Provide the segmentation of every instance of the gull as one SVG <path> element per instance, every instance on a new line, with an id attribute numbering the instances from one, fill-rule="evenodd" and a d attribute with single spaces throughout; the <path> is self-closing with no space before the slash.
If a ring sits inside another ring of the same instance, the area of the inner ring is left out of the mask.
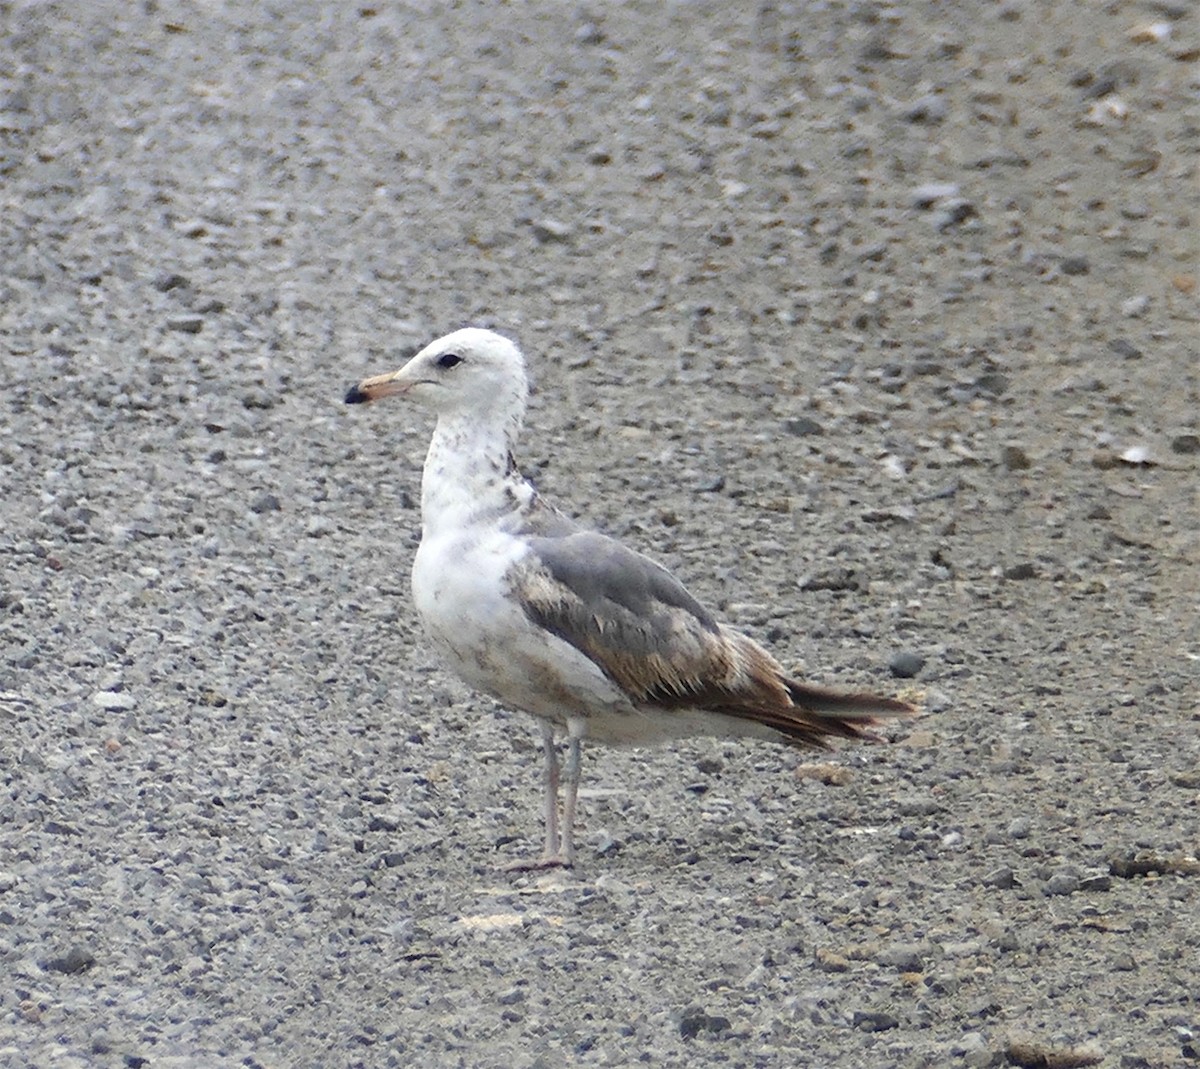
<path id="1" fill-rule="evenodd" d="M 609 537 L 586 529 L 546 502 L 521 474 L 513 457 L 529 394 L 524 358 L 514 342 L 490 330 L 466 327 L 430 343 L 397 371 L 368 378 L 347 391 L 345 403 L 359 404 L 398 394 L 432 409 L 437 420 L 423 469 L 421 496 L 422 536 L 412 569 L 412 597 L 430 643 L 468 685 L 540 720 L 544 755 L 544 855 L 513 868 L 572 866 L 576 857 L 574 830 L 583 740 L 639 746 L 693 736 L 758 738 L 803 747 L 826 748 L 828 738 L 869 739 L 876 718 L 912 714 L 915 707 L 898 699 L 818 688 L 798 680 L 755 640 L 716 620 L 664 567 Z M 566 734 L 566 758 L 560 767 L 556 734 Z"/>

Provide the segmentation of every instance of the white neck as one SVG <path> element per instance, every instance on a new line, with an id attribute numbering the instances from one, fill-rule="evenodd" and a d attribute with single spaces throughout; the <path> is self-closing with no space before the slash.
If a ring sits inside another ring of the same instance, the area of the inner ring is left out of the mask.
<path id="1" fill-rule="evenodd" d="M 496 421 L 465 418 L 456 414 L 444 414 L 439 417 L 425 462 L 422 481 L 422 514 L 423 538 L 429 538 L 447 530 L 458 530 L 495 520 L 528 504 L 533 495 L 533 489 L 516 470 L 511 458 L 511 450 L 519 430 L 519 418 Z"/>

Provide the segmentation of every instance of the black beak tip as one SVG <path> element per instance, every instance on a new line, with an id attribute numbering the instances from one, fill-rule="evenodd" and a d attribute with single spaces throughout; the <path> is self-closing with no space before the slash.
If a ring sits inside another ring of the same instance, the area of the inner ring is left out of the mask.
<path id="1" fill-rule="evenodd" d="M 359 404 L 366 403 L 370 398 L 357 384 L 349 388 L 345 395 L 344 400 L 345 404 Z"/>

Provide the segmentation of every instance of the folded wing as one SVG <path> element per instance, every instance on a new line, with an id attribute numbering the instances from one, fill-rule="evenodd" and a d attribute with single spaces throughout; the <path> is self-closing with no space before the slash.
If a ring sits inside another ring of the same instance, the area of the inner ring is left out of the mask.
<path id="1" fill-rule="evenodd" d="M 906 702 L 864 694 L 845 694 L 810 686 L 790 677 L 770 654 L 750 638 L 718 623 L 669 572 L 649 559 L 598 533 L 576 532 L 560 538 L 530 538 L 531 553 L 518 564 L 511 578 L 514 592 L 528 619 L 581 651 L 637 705 L 662 709 L 699 709 L 766 725 L 798 744 L 823 746 L 825 736 L 862 737 L 876 717 L 900 715 L 915 711 Z"/>

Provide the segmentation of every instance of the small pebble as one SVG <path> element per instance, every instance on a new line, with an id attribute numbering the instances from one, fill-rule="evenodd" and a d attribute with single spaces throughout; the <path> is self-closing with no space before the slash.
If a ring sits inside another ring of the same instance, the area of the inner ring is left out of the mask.
<path id="1" fill-rule="evenodd" d="M 938 802 L 930 798 L 918 796 L 897 799 L 896 810 L 899 815 L 907 817 L 932 815 L 941 812 L 943 806 Z"/>
<path id="2" fill-rule="evenodd" d="M 681 1037 L 685 1039 L 693 1039 L 702 1032 L 717 1034 L 730 1028 L 731 1024 L 728 1018 L 721 1016 L 709 1015 L 705 1011 L 693 1009 L 685 1012 L 680 1021 L 679 1029 Z"/>
<path id="3" fill-rule="evenodd" d="M 968 1032 L 962 1036 L 952 1053 L 962 1055 L 972 1051 L 984 1049 L 987 1045 L 984 1036 L 978 1032 Z"/>
<path id="4" fill-rule="evenodd" d="M 945 199 L 939 203 L 939 209 L 932 217 L 933 224 L 937 230 L 942 231 L 946 230 L 978 215 L 978 211 L 972 202 L 963 197 Z"/>
<path id="5" fill-rule="evenodd" d="M 96 959 L 89 951 L 76 945 L 64 954 L 45 961 L 42 966 L 46 971 L 55 972 L 71 975 L 83 972 L 95 964 Z"/>
<path id="6" fill-rule="evenodd" d="M 1143 355 L 1142 351 L 1125 339 L 1116 339 L 1109 343 L 1109 350 L 1125 359 L 1140 359 Z"/>
<path id="7" fill-rule="evenodd" d="M 935 124 L 944 121 L 948 114 L 949 108 L 945 98 L 936 94 L 929 94 L 919 98 L 911 103 L 902 113 L 904 119 L 911 123 L 922 123 Z"/>
<path id="8" fill-rule="evenodd" d="M 551 218 L 545 218 L 533 222 L 531 226 L 533 234 L 539 244 L 565 243 L 571 240 L 574 232 L 570 225 Z"/>
<path id="9" fill-rule="evenodd" d="M 175 272 L 165 272 L 155 278 L 152 284 L 154 288 L 160 292 L 168 292 L 177 288 L 189 285 L 189 280 L 184 276 Z"/>
<path id="10" fill-rule="evenodd" d="M 1052 875 L 1043 886 L 1043 894 L 1050 896 L 1062 896 L 1074 894 L 1080 887 L 1080 880 L 1078 876 L 1072 873 L 1063 871 Z"/>
<path id="11" fill-rule="evenodd" d="M 939 183 L 935 182 L 922 185 L 915 188 L 909 196 L 913 207 L 924 210 L 930 209 L 939 201 L 957 198 L 960 192 L 959 184 L 952 183 Z"/>
<path id="12" fill-rule="evenodd" d="M 1001 889 L 1009 889 L 1015 886 L 1016 882 L 1013 870 L 1005 865 L 994 870 L 985 876 L 982 881 L 984 885 Z"/>
<path id="13" fill-rule="evenodd" d="M 1132 318 L 1139 318 L 1145 314 L 1149 307 L 1150 303 L 1150 298 L 1146 295 L 1136 295 L 1122 302 L 1121 307 L 1121 312 L 1125 317 Z"/>
<path id="14" fill-rule="evenodd" d="M 923 970 L 925 956 L 928 952 L 928 947 L 921 944 L 893 944 L 882 949 L 876 956 L 876 962 L 895 968 L 902 972 L 919 972 Z"/>
<path id="15" fill-rule="evenodd" d="M 579 27 L 575 34 L 575 39 L 577 43 L 584 45 L 598 45 L 604 42 L 605 35 L 602 29 L 596 24 L 592 22 L 588 22 Z"/>
<path id="16" fill-rule="evenodd" d="M 899 1021 L 893 1014 L 877 1011 L 869 1012 L 855 1011 L 852 1017 L 852 1026 L 861 1031 L 870 1033 L 894 1029 L 899 1027 Z"/>
<path id="17" fill-rule="evenodd" d="M 1007 829 L 1008 836 L 1013 839 L 1025 839 L 1030 835 L 1032 828 L 1031 821 L 1025 817 L 1016 817 L 1009 825 Z"/>
<path id="18" fill-rule="evenodd" d="M 815 952 L 815 959 L 818 968 L 825 972 L 840 973 L 848 971 L 850 967 L 849 959 L 838 952 L 824 948 L 818 948 Z"/>
<path id="19" fill-rule="evenodd" d="M 1005 930 L 993 941 L 996 948 L 1004 952 L 1013 952 L 1018 951 L 1021 947 L 1021 943 L 1015 932 L 1011 930 Z"/>
<path id="20" fill-rule="evenodd" d="M 1004 468 L 1010 471 L 1020 471 L 1027 470 L 1032 467 L 1032 463 L 1028 455 L 1022 447 L 1014 445 L 1005 445 L 1001 451 L 1001 461 Z"/>
<path id="21" fill-rule="evenodd" d="M 136 705 L 136 699 L 130 694 L 124 692 L 108 691 L 101 691 L 94 694 L 92 699 L 94 704 L 108 711 L 125 711 L 133 709 Z"/>
<path id="22" fill-rule="evenodd" d="M 1030 562 L 1023 562 L 1006 568 L 1002 573 L 1004 578 L 1009 581 L 1022 581 L 1032 579 L 1037 576 L 1037 571 L 1035 565 Z"/>
<path id="23" fill-rule="evenodd" d="M 907 679 L 913 678 L 921 671 L 925 664 L 925 659 L 917 653 L 910 651 L 901 651 L 892 656 L 889 662 L 889 669 L 894 677 Z"/>
<path id="24" fill-rule="evenodd" d="M 816 420 L 806 416 L 790 418 L 784 421 L 784 428 L 787 433 L 797 436 L 819 436 L 824 434 L 824 429 L 822 424 Z"/>

